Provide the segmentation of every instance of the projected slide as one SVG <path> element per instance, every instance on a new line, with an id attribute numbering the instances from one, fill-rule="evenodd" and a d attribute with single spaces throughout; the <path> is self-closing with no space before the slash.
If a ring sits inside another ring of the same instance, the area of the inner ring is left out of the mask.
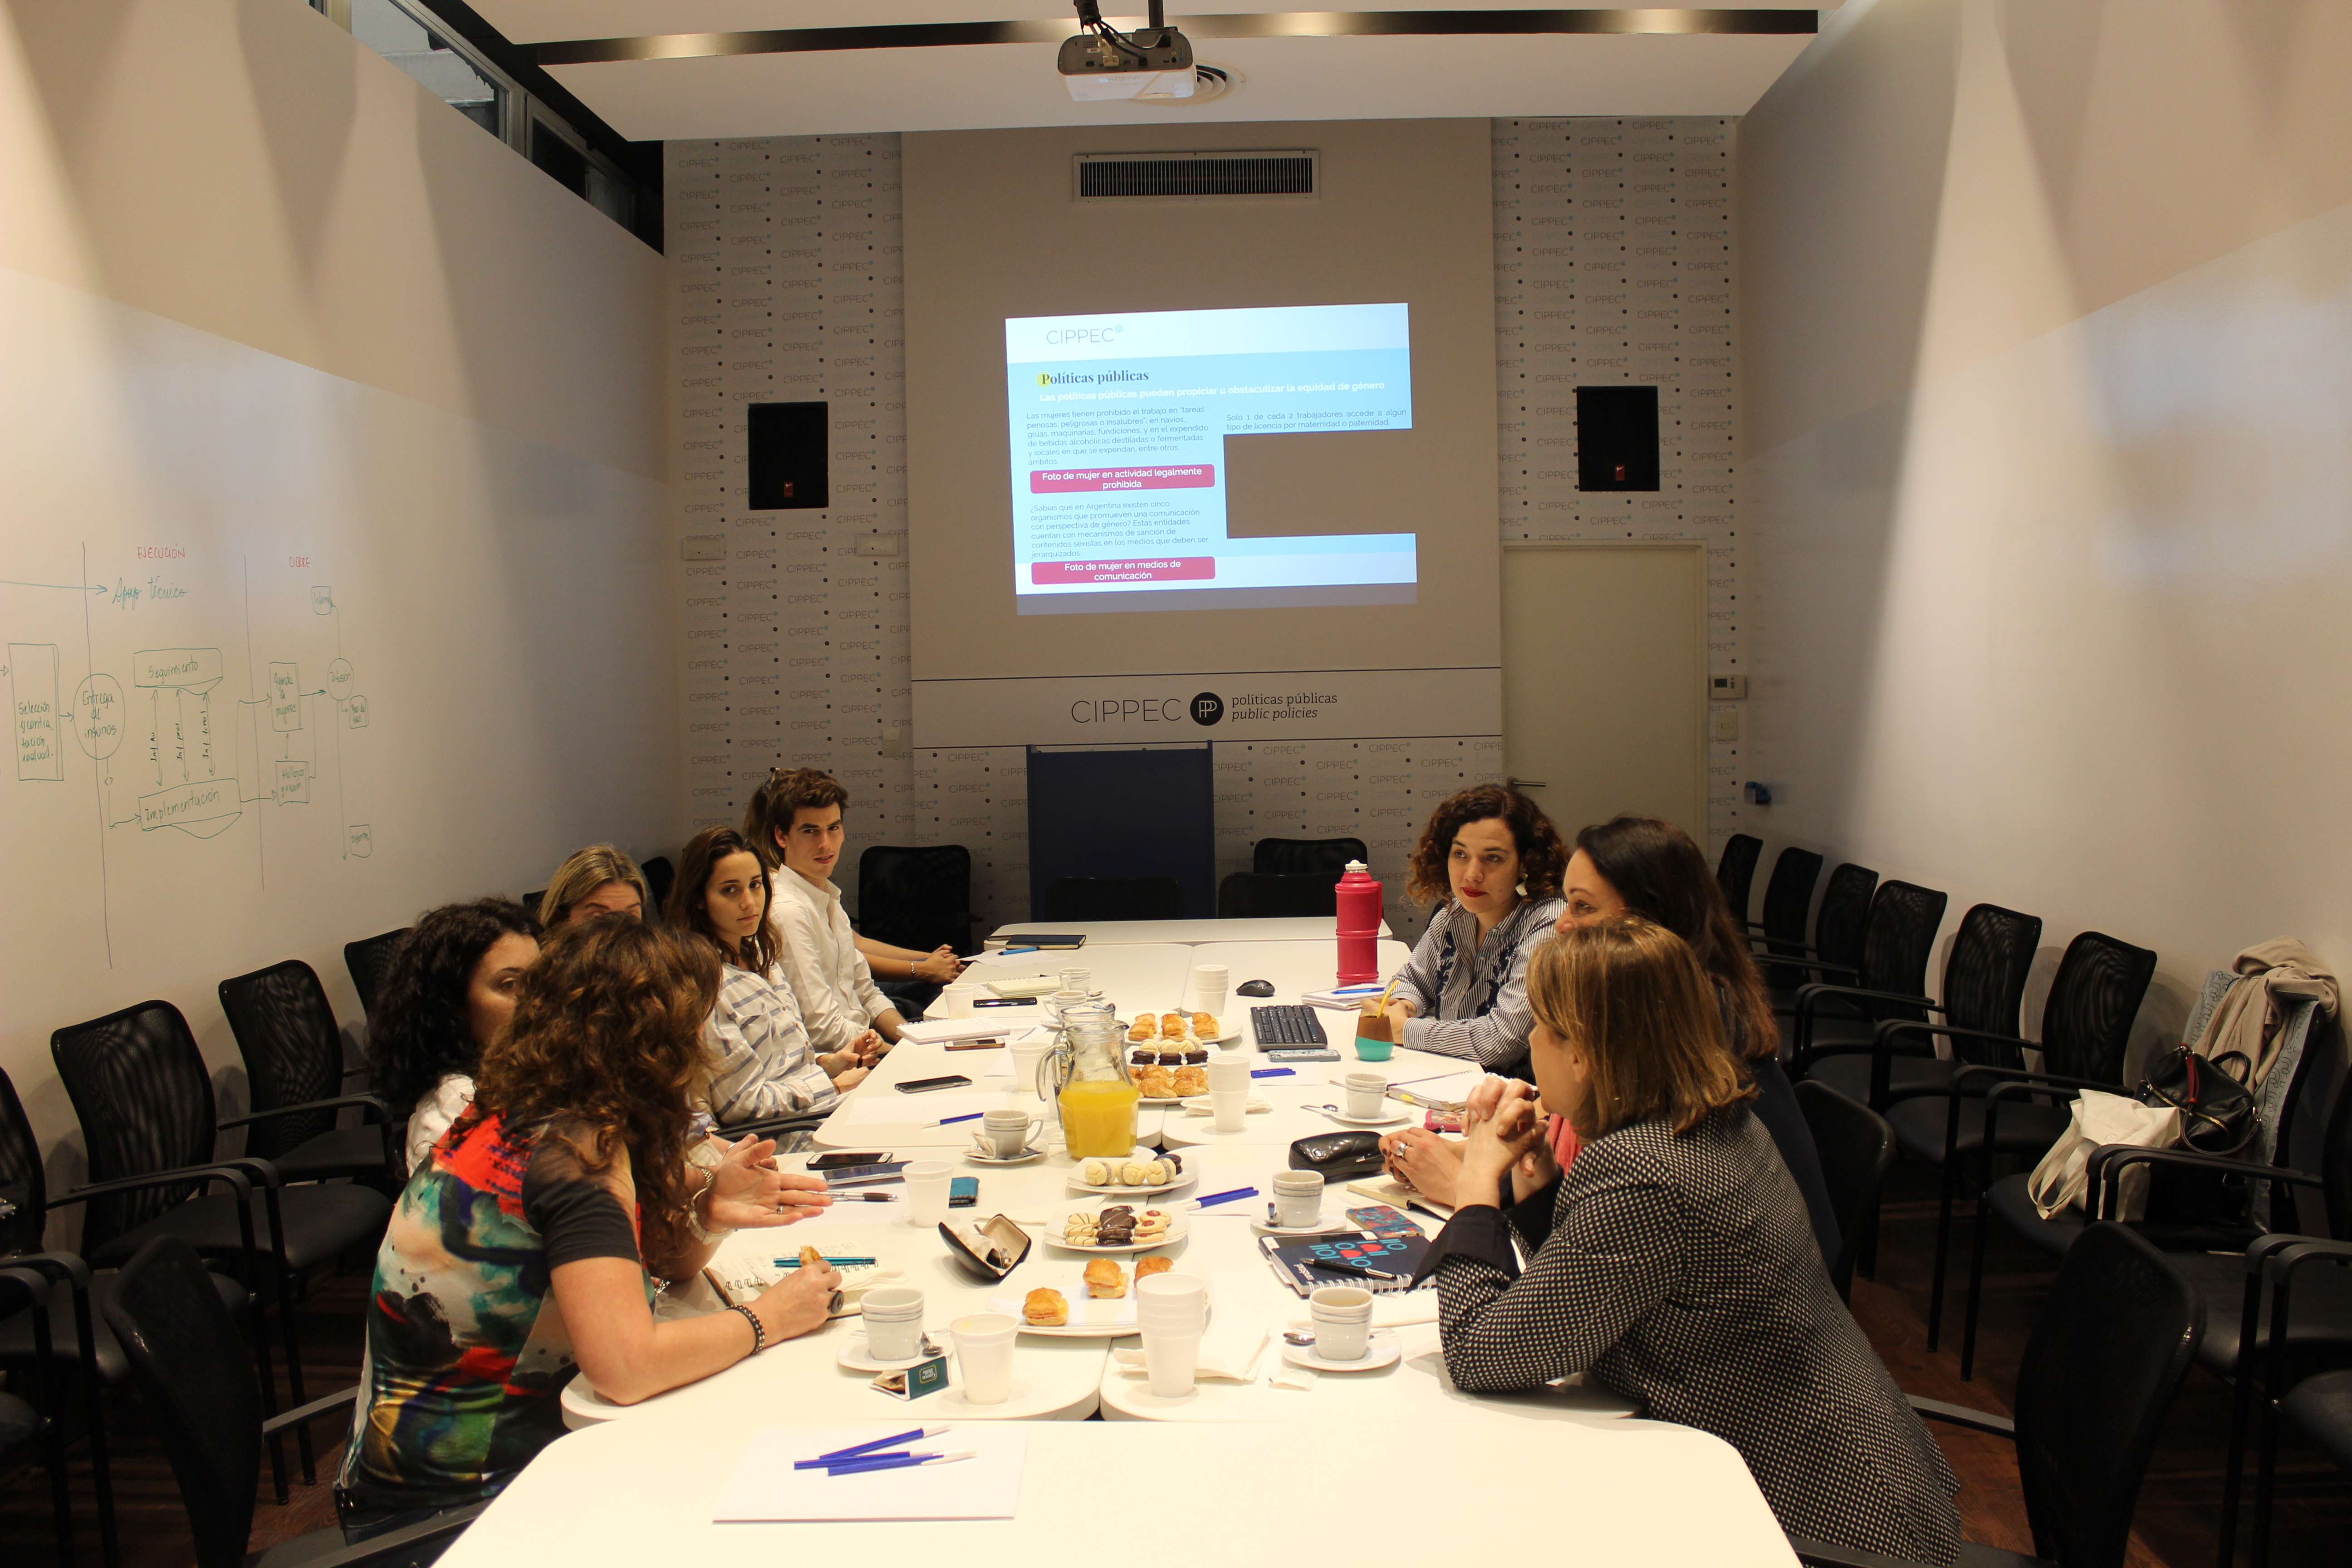
<path id="1" fill-rule="evenodd" d="M 1227 526 L 1225 438 L 1229 436 L 1411 429 L 1412 402 L 1407 306 L 1396 303 L 1007 319 L 1005 326 L 1016 596 L 1021 614 L 1151 608 L 1411 602 L 1416 576 L 1415 534 L 1305 532 L 1294 536 L 1232 538 Z"/>

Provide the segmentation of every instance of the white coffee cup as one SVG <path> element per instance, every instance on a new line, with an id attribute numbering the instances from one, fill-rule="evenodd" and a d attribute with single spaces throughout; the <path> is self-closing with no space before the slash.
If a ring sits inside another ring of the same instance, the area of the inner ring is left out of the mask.
<path id="1" fill-rule="evenodd" d="M 888 1288 L 866 1291 L 861 1306 L 868 1352 L 877 1360 L 909 1360 L 920 1353 L 925 1302 L 921 1290 L 907 1288 Z"/>
<path id="2" fill-rule="evenodd" d="M 1245 1127 L 1250 1094 L 1249 1089 L 1245 1087 L 1235 1089 L 1212 1089 L 1208 1097 L 1211 1102 L 1213 1127 L 1219 1133 L 1239 1132 Z"/>
<path id="3" fill-rule="evenodd" d="M 1223 1024 L 1228 998 L 1229 971 L 1227 965 L 1196 965 L 1192 972 L 1192 1006 L 1194 1010 L 1216 1016 Z"/>
<path id="4" fill-rule="evenodd" d="M 953 1019 L 967 1018 L 974 1016 L 973 1003 L 980 991 L 979 984 L 970 982 L 957 981 L 942 988 L 940 1000 L 943 1016 Z"/>
<path id="5" fill-rule="evenodd" d="M 941 1161 L 910 1163 L 903 1173 L 910 1210 L 908 1223 L 919 1227 L 935 1226 L 947 1217 L 950 1194 L 950 1185 L 954 1171 L 953 1164 Z"/>
<path id="6" fill-rule="evenodd" d="M 1043 1118 L 1032 1118 L 1024 1111 L 1014 1110 L 1000 1110 L 984 1112 L 979 1137 L 981 1146 L 991 1157 L 1012 1160 L 1026 1152 L 1044 1125 Z"/>
<path id="7" fill-rule="evenodd" d="M 1373 1300 L 1373 1292 L 1353 1286 L 1328 1286 L 1317 1289 L 1309 1296 L 1310 1316 L 1315 1329 L 1317 1355 L 1327 1361 L 1341 1362 L 1363 1359 L 1368 1347 Z"/>
<path id="8" fill-rule="evenodd" d="M 1213 1056 L 1205 1066 L 1206 1083 L 1211 1092 L 1236 1089 L 1246 1090 L 1251 1087 L 1251 1056 L 1244 1053 Z"/>
<path id="9" fill-rule="evenodd" d="M 1349 1117 L 1363 1120 L 1376 1119 L 1382 1115 L 1388 1081 L 1381 1074 L 1369 1072 L 1349 1072 L 1342 1081 L 1345 1096 L 1345 1110 Z"/>
<path id="10" fill-rule="evenodd" d="M 1013 1318 L 1004 1314 L 982 1313 L 955 1320 L 950 1327 L 961 1379 L 962 1399 L 971 1404 L 1003 1403 L 1010 1395 L 1017 1325 Z"/>
<path id="11" fill-rule="evenodd" d="M 1050 1037 L 1014 1041 L 1009 1046 L 1013 1065 L 1013 1080 L 1016 1091 L 1043 1100 L 1050 1097 L 1040 1080 L 1041 1068 L 1055 1047 Z"/>
<path id="12" fill-rule="evenodd" d="M 1272 1180 L 1276 1224 L 1287 1227 L 1312 1226 L 1319 1221 L 1325 1181 L 1319 1173 L 1308 1171 L 1286 1171 L 1275 1174 Z"/>

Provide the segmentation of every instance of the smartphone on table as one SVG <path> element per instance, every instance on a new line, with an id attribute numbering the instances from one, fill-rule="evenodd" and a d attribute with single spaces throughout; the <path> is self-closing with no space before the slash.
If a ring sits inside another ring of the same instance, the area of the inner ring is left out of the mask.
<path id="1" fill-rule="evenodd" d="M 923 1093 L 953 1088 L 969 1087 L 973 1080 L 964 1075 L 953 1074 L 904 1082 L 894 1086 L 901 1093 Z"/>
<path id="2" fill-rule="evenodd" d="M 887 1152 L 828 1152 L 810 1158 L 806 1168 L 813 1173 L 847 1166 L 864 1165 L 888 1162 L 892 1156 Z"/>

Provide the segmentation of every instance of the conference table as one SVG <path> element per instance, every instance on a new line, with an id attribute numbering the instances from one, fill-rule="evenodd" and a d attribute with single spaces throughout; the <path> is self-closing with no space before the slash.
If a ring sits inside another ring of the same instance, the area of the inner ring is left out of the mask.
<path id="1" fill-rule="evenodd" d="M 1285 941 L 1318 942 L 1332 949 L 1336 942 L 1335 917 L 1328 915 L 1300 917 L 1264 917 L 1224 919 L 1059 922 L 1020 922 L 1001 926 L 985 940 L 990 945 L 1018 945 L 1024 936 L 1051 934 L 1085 936 L 1085 946 L 1070 952 L 1081 953 L 1109 945 L 1175 943 L 1192 945 L 1213 942 Z M 1378 932 L 1383 940 L 1393 934 L 1384 918 Z"/>
<path id="2" fill-rule="evenodd" d="M 1178 1107 L 1140 1111 L 1138 1142 L 1181 1153 L 1184 1184 L 1133 1204 L 1177 1211 L 1183 1234 L 1158 1250 L 1207 1283 L 1211 1315 L 1194 1392 L 1174 1398 L 1151 1394 L 1135 1338 L 1018 1336 L 1010 1399 L 971 1405 L 951 1356 L 948 1388 L 911 1403 L 873 1388 L 873 1373 L 843 1364 L 863 1333 L 854 1315 L 635 1406 L 613 1405 L 576 1377 L 562 1397 L 568 1435 L 542 1453 L 443 1560 L 456 1565 L 533 1559 L 602 1561 L 697 1547 L 855 1552 L 892 1564 L 950 1552 L 965 1564 L 1030 1563 L 1103 1526 L 1106 1496 L 1165 1495 L 1180 1506 L 1153 1515 L 1124 1508 L 1108 1520 L 1125 1542 L 1148 1521 L 1153 1556 L 1202 1548 L 1328 1555 L 1335 1541 L 1334 1505 L 1385 1496 L 1405 1477 L 1407 1506 L 1382 1510 L 1377 1543 L 1389 1552 L 1458 1554 L 1475 1542 L 1474 1520 L 1513 1499 L 1542 1499 L 1546 1520 L 1570 1521 L 1579 1553 L 1664 1564 L 1788 1564 L 1793 1558 L 1738 1455 L 1709 1434 L 1642 1419 L 1622 1400 L 1578 1380 L 1507 1396 L 1464 1394 L 1445 1375 L 1433 1289 L 1379 1297 L 1374 1329 L 1393 1336 L 1397 1357 L 1363 1372 L 1303 1372 L 1286 1360 L 1283 1330 L 1306 1324 L 1307 1307 L 1258 1251 L 1266 1202 L 1293 1138 L 1339 1125 L 1307 1107 L 1341 1101 L 1339 1077 L 1370 1069 L 1401 1084 L 1463 1074 L 1461 1061 L 1402 1050 L 1385 1063 L 1359 1063 L 1341 1037 L 1342 1059 L 1254 1080 L 1267 1107 L 1228 1137 Z M 1045 1239 L 1064 1206 L 1088 1201 L 1045 1101 L 1013 1078 L 1009 1047 L 961 1050 L 903 1041 L 818 1131 L 817 1142 L 950 1162 L 978 1183 L 978 1205 L 953 1218 L 1009 1217 L 1033 1238 L 1026 1257 L 1003 1281 L 989 1281 L 954 1256 L 934 1227 L 909 1225 L 904 1190 L 890 1184 L 792 1227 L 737 1232 L 722 1243 L 712 1271 L 739 1291 L 775 1279 L 802 1246 L 876 1261 L 849 1278 L 922 1289 L 927 1330 L 944 1344 L 950 1321 L 978 1311 L 1018 1312 L 1026 1291 L 1044 1284 L 1082 1301 L 1084 1254 Z M 1029 1443 L 1014 1519 L 859 1520 L 853 1538 L 843 1522 L 713 1523 L 717 1503 L 762 1433 L 797 1427 L 877 1436 L 948 1423 L 1017 1423 Z M 1328 945 L 1253 941 L 1087 949 L 1086 964 L 1111 1001 L 1170 1006 L 1195 961 L 1227 963 L 1233 980 L 1269 978 L 1282 1001 L 1331 983 Z M 989 1163 L 973 1157 L 971 1122 L 920 1127 L 964 1103 L 1025 1109 L 1044 1121 L 1043 1153 L 1023 1164 Z M 971 1089 L 901 1097 L 892 1085 L 951 1071 L 973 1078 Z M 1375 1200 L 1336 1185 L 1326 1193 L 1325 1221 Z M 1015 955 L 1047 974 L 1070 954 Z M 1334 1037 L 1351 1036 L 1348 1014 L 1324 1013 Z M 1402 944 L 1383 943 L 1383 969 L 1402 962 Z M 1239 1189 L 1251 1194 L 1199 1208 L 1195 1201 Z M 1224 1048 L 1255 1051 L 1247 1034 Z"/>

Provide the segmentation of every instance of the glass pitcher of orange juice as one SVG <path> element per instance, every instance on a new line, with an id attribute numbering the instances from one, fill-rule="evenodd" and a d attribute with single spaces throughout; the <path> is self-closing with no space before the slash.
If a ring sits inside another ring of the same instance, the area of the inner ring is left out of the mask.
<path id="1" fill-rule="evenodd" d="M 1058 1029 L 1059 1038 L 1052 1060 L 1058 1088 L 1056 1101 L 1068 1154 L 1075 1158 L 1125 1158 L 1135 1149 L 1139 1090 L 1130 1077 L 1123 1052 L 1124 1035 L 1111 1008 L 1105 1004 L 1065 1008 Z"/>

